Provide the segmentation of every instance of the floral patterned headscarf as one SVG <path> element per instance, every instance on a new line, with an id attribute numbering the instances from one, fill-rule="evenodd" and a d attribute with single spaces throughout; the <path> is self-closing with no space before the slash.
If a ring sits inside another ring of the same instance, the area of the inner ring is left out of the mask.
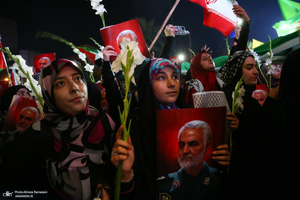
<path id="1" fill-rule="evenodd" d="M 177 73 L 180 79 L 180 73 L 177 67 L 170 61 L 166 59 L 160 58 L 158 58 L 153 60 L 152 59 L 149 70 L 150 80 L 150 84 L 153 85 L 158 74 L 163 68 L 168 66 L 169 67 L 173 68 Z"/>

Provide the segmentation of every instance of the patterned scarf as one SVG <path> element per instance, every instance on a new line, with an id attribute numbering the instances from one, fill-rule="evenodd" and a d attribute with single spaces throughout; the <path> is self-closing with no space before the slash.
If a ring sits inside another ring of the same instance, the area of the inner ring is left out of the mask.
<path id="1" fill-rule="evenodd" d="M 172 63 L 169 60 L 161 58 L 159 58 L 157 59 L 152 60 L 149 70 L 150 78 L 150 83 L 152 87 L 154 83 L 157 76 L 161 70 L 168 66 L 169 67 L 173 68 L 177 73 L 180 80 L 180 73 L 177 67 Z M 169 105 L 164 105 L 160 104 L 160 106 L 162 110 L 167 109 L 177 109 L 177 107 L 174 102 L 173 104 Z"/>
<path id="2" fill-rule="evenodd" d="M 150 78 L 150 84 L 153 85 L 158 74 L 163 68 L 168 66 L 169 67 L 173 68 L 177 73 L 180 80 L 180 72 L 176 66 L 168 60 L 166 59 L 160 58 L 158 58 L 153 60 L 152 59 L 149 70 Z"/>
<path id="3" fill-rule="evenodd" d="M 211 72 L 204 69 L 201 64 L 201 57 L 203 53 L 208 53 L 205 51 L 203 51 L 199 53 L 192 59 L 190 67 L 191 75 L 192 79 L 196 79 L 200 80 L 203 86 L 205 91 L 217 91 L 216 82 L 216 72 Z"/>
<path id="4" fill-rule="evenodd" d="M 49 126 L 53 135 L 54 141 L 54 148 L 55 152 L 52 158 L 48 162 L 48 176 L 52 185 L 61 196 L 67 196 L 72 199 L 90 199 L 94 189 L 91 181 L 96 177 L 97 184 L 101 183 L 107 185 L 104 168 L 105 158 L 109 159 L 107 148 L 111 133 L 114 129 L 115 124 L 108 115 L 99 112 L 87 103 L 86 108 L 80 114 L 72 115 L 68 115 L 64 113 L 58 108 L 53 96 L 53 91 L 55 79 L 62 68 L 68 64 L 74 67 L 84 78 L 82 71 L 76 62 L 64 59 L 52 61 L 50 66 L 44 68 L 41 73 L 40 84 L 45 102 L 44 111 L 45 115 L 44 118 Z M 100 171 L 94 172 L 95 167 Z"/>
<path id="5" fill-rule="evenodd" d="M 247 57 L 252 56 L 253 58 L 253 55 L 247 51 L 237 51 L 232 55 L 230 56 L 223 67 L 222 66 L 221 78 L 224 82 L 223 88 L 224 87 L 228 86 L 231 82 L 236 83 L 239 81 L 242 76 L 242 66 Z"/>

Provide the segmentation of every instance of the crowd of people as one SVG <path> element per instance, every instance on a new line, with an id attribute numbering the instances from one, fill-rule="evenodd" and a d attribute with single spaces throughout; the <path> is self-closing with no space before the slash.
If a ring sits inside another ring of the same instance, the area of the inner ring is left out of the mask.
<path id="1" fill-rule="evenodd" d="M 299 49 L 287 55 L 282 67 L 277 67 L 272 79 L 272 87 L 267 89 L 260 75 L 255 57 L 246 48 L 249 33 L 250 19 L 242 7 L 236 4 L 233 9 L 235 14 L 243 19 L 241 30 L 237 30 L 235 43 L 232 48 L 228 59 L 220 70 L 216 71 L 212 58 L 205 45 L 191 60 L 190 69 L 182 82 L 182 76 L 178 61 L 170 54 L 177 30 L 170 24 L 165 27 L 166 42 L 161 54 L 157 57 L 148 58 L 140 65 L 136 66 L 135 83 L 130 85 L 131 104 L 128 118 L 132 119 L 129 142 L 122 141 L 123 128 L 119 116 L 119 109 L 123 111 L 123 99 L 127 98 L 122 92 L 122 72 L 115 74 L 111 71 L 111 57 L 117 56 L 113 46 L 107 45 L 103 50 L 103 60 L 99 64 L 102 68 L 102 79 L 100 85 L 93 83 L 85 73 L 78 62 L 66 59 L 60 59 L 49 62 L 42 58 L 47 64 L 42 67 L 38 78 L 45 104 L 41 113 L 36 107 L 29 106 L 22 108 L 14 128 L 6 126 L 9 111 L 15 96 L 25 98 L 34 101 L 29 89 L 20 85 L 10 87 L 4 91 L 1 97 L 0 170 L 0 190 L 46 190 L 48 199 L 93 199 L 99 195 L 103 200 L 114 199 L 114 192 L 118 163 L 123 162 L 120 199 L 135 199 L 139 200 L 160 199 L 298 199 L 299 180 L 299 135 L 296 126 L 299 117 L 295 115 L 299 108 L 297 102 L 299 95 L 297 78 Z M 212 152 L 212 159 L 221 166 L 217 169 L 208 165 L 203 159 L 211 145 L 213 134 L 210 127 L 205 121 L 195 120 L 187 122 L 178 132 L 178 158 L 179 170 L 162 177 L 157 177 L 157 134 L 157 110 L 194 109 L 193 94 L 200 92 L 224 91 L 230 110 L 233 102 L 232 93 L 242 77 L 242 85 L 245 90 L 242 103 L 244 108 L 238 113 L 227 112 L 226 120 L 232 135 L 232 146 L 227 140 Z M 125 32 L 121 37 L 127 37 Z"/>

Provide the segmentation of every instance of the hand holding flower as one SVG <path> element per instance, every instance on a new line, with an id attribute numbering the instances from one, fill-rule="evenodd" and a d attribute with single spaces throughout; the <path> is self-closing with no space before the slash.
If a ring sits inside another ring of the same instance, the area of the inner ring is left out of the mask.
<path id="1" fill-rule="evenodd" d="M 121 125 L 116 134 L 116 141 L 114 145 L 112 150 L 111 161 L 117 168 L 119 164 L 119 161 L 123 161 L 122 176 L 122 180 L 129 180 L 131 177 L 131 171 L 134 161 L 135 157 L 134 152 L 134 148 L 132 145 L 131 139 L 129 135 L 128 143 L 127 141 L 126 143 L 123 139 L 122 141 L 122 137 L 123 125 L 122 127 Z"/>

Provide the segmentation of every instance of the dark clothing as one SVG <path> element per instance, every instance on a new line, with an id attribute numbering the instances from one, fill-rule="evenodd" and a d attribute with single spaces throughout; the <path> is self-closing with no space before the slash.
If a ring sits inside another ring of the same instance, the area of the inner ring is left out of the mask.
<path id="1" fill-rule="evenodd" d="M 250 26 L 250 21 L 248 22 L 243 22 L 242 24 L 242 28 L 240 34 L 240 36 L 238 40 L 237 41 L 236 37 L 234 42 L 238 44 L 232 46 L 230 53 L 230 55 L 232 55 L 237 51 L 242 50 L 246 50 L 247 46 L 248 38 L 250 30 L 249 28 Z"/>
<path id="2" fill-rule="evenodd" d="M 167 175 L 167 177 L 164 177 L 157 180 L 157 199 L 161 200 L 166 199 L 166 193 L 170 199 L 175 200 L 180 200 L 184 199 L 195 200 L 206 199 L 204 200 L 214 199 L 218 199 L 217 197 L 219 193 L 218 188 L 218 181 L 215 175 L 210 170 L 210 169 L 205 162 L 199 174 L 194 177 L 186 173 L 182 168 L 177 172 Z"/>
<path id="3" fill-rule="evenodd" d="M 255 86 L 251 86 L 243 85 L 246 91 L 243 100 L 244 109 L 239 113 L 235 113 L 239 120 L 239 128 L 233 132 L 233 146 L 230 164 L 230 178 L 229 193 L 230 199 L 255 199 L 265 192 L 262 184 L 262 180 L 265 175 L 262 173 L 265 169 L 263 164 L 265 161 L 265 153 L 268 146 L 268 139 L 270 131 L 270 126 L 271 120 L 278 102 L 268 96 L 263 106 L 260 106 L 257 100 L 251 97 L 253 90 L 255 90 Z M 230 106 L 232 105 L 232 98 L 231 96 L 234 89 L 233 84 L 224 91 Z"/>
<path id="4" fill-rule="evenodd" d="M 168 59 L 170 58 L 170 54 L 172 47 L 175 37 L 169 36 L 167 37 L 166 38 L 166 42 L 162 51 L 159 57 L 159 58 L 163 58 Z"/>
<path id="5" fill-rule="evenodd" d="M 270 196 L 274 199 L 299 199 L 300 180 L 300 147 L 299 143 L 300 141 L 299 126 L 300 116 L 299 118 L 300 108 L 299 104 L 300 98 L 300 91 L 299 89 L 300 85 L 298 79 L 300 71 L 299 61 L 300 49 L 293 51 L 290 55 L 289 54 L 283 64 L 282 72 L 280 81 L 279 96 L 278 95 L 279 105 L 277 110 L 276 108 L 276 113 L 272 122 L 272 135 L 269 140 L 272 145 L 269 150 L 266 158 L 268 166 L 267 188 Z"/>

